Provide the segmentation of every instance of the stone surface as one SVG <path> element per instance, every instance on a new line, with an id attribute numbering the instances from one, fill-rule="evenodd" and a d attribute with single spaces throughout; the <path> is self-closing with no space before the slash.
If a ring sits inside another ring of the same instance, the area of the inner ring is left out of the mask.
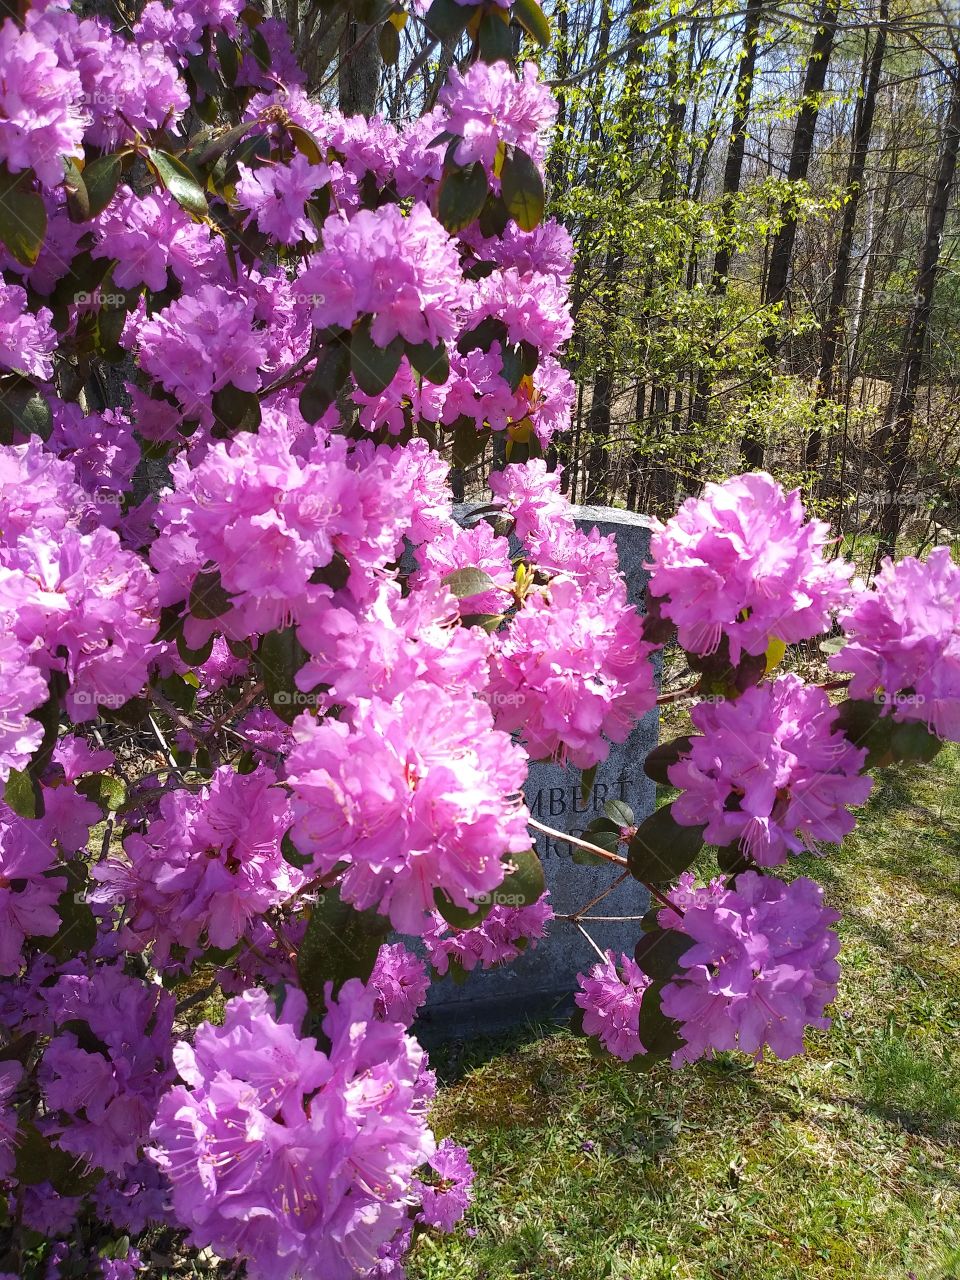
<path id="1" fill-rule="evenodd" d="M 570 1014 L 577 973 L 586 970 L 598 957 L 574 924 L 555 920 L 547 938 L 510 965 L 484 972 L 474 971 L 461 986 L 446 978 L 432 984 L 428 1004 L 418 1021 L 418 1034 L 427 1041 L 492 1033 L 529 1019 L 546 1020 Z M 544 824 L 571 834 L 579 834 L 610 798 L 629 803 L 639 821 L 654 809 L 655 785 L 641 770 L 645 755 L 658 741 L 658 712 L 648 713 L 624 744 L 612 746 L 607 760 L 599 766 L 591 794 L 584 804 L 580 794 L 580 770 L 545 764 L 532 764 L 525 795 L 532 814 Z M 571 861 L 568 845 L 540 834 L 536 847 L 542 859 L 554 909 L 560 913 L 573 912 L 601 893 L 616 875 L 616 868 L 579 866 Z M 642 607 L 650 534 L 635 513 L 606 508 L 575 507 L 576 523 L 586 531 L 595 526 L 604 534 L 614 533 L 631 600 Z M 629 879 L 594 909 L 599 916 L 640 916 L 649 904 L 645 889 Z M 587 927 L 600 948 L 633 953 L 639 930 L 637 921 L 599 921 Z"/>

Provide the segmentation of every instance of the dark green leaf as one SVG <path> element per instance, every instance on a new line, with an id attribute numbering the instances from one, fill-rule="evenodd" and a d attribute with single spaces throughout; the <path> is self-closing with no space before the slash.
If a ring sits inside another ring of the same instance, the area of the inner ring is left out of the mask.
<path id="1" fill-rule="evenodd" d="M 465 567 L 453 571 L 445 576 L 442 581 L 458 599 L 463 599 L 492 590 L 496 590 L 496 584 L 490 575 L 481 569 L 474 567 Z"/>
<path id="2" fill-rule="evenodd" d="M 504 11 L 496 7 L 486 9 L 480 23 L 478 34 L 478 49 L 480 59 L 488 63 L 501 61 L 512 62 L 514 53 L 513 46 L 513 37 L 508 20 L 504 20 Z"/>
<path id="3" fill-rule="evenodd" d="M 232 430 L 256 431 L 261 421 L 261 411 L 258 397 L 255 392 L 242 390 L 228 383 L 213 395 L 212 407 L 217 418 L 226 427 Z"/>
<path id="4" fill-rule="evenodd" d="M 604 816 L 620 828 L 633 826 L 635 820 L 634 813 L 631 807 L 621 800 L 613 799 L 606 802 L 604 806 Z"/>
<path id="5" fill-rule="evenodd" d="M 271 631 L 262 637 L 256 655 L 270 706 L 279 717 L 289 724 L 310 704 L 310 696 L 300 692 L 295 683 L 296 674 L 309 658 L 299 640 L 294 626 L 280 630 Z"/>
<path id="6" fill-rule="evenodd" d="M 457 342 L 457 348 L 464 356 L 474 349 L 479 349 L 484 352 L 488 352 L 495 341 L 503 343 L 507 336 L 506 326 L 502 320 L 496 317 L 490 316 L 481 321 L 477 326 L 461 335 Z"/>
<path id="7" fill-rule="evenodd" d="M 350 362 L 349 346 L 339 339 L 321 350 L 315 366 L 300 395 L 299 406 L 304 419 L 311 424 L 317 422 L 335 400 L 348 375 Z"/>
<path id="8" fill-rule="evenodd" d="M 91 217 L 89 196 L 83 174 L 74 159 L 70 157 L 64 157 L 64 164 L 65 171 L 64 186 L 69 220 L 75 223 L 81 223 L 86 221 Z"/>
<path id="9" fill-rule="evenodd" d="M 485 895 L 485 899 L 473 904 L 472 910 L 455 904 L 441 889 L 434 889 L 434 899 L 437 910 L 445 921 L 454 928 L 460 930 L 469 929 L 477 926 L 483 922 L 494 906 L 495 894 Z"/>
<path id="10" fill-rule="evenodd" d="M 434 0 L 424 18 L 425 24 L 433 36 L 440 41 L 448 41 L 459 37 L 466 28 L 476 10 L 475 6 L 461 5 L 454 0 Z"/>
<path id="11" fill-rule="evenodd" d="M 537 167 L 527 154 L 518 147 L 508 149 L 501 171 L 501 187 L 504 202 L 508 211 L 522 230 L 531 231 L 540 224 L 544 211 L 545 197 L 542 178 Z"/>
<path id="12" fill-rule="evenodd" d="M 62 1195 L 73 1195 L 91 1189 L 103 1175 L 101 1170 L 88 1171 L 80 1158 L 57 1147 L 48 1138 L 41 1134 L 32 1121 L 27 1120 L 20 1123 L 16 1149 L 16 1161 L 14 1176 L 24 1186 L 34 1186 L 48 1181 Z"/>
<path id="13" fill-rule="evenodd" d="M 350 565 L 346 557 L 341 552 L 334 552 L 332 558 L 326 565 L 318 567 L 313 571 L 309 580 L 313 584 L 321 584 L 329 586 L 334 590 L 341 590 L 347 586 L 350 576 Z"/>
<path id="14" fill-rule="evenodd" d="M 122 173 L 122 162 L 118 155 L 112 154 L 97 158 L 86 166 L 83 173 L 84 180 L 86 184 L 89 202 L 89 217 L 96 217 L 108 207 L 116 192 Z"/>
<path id="15" fill-rule="evenodd" d="M 454 422 L 452 459 L 454 467 L 466 467 L 481 456 L 491 435 L 491 429 L 487 427 L 479 429 L 472 418 L 463 415 Z"/>
<path id="16" fill-rule="evenodd" d="M 220 617 L 232 608 L 231 598 L 223 586 L 218 568 L 198 573 L 190 589 L 188 606 L 191 614 L 196 618 L 204 620 L 212 620 Z"/>
<path id="17" fill-rule="evenodd" d="M 644 991 L 641 1005 L 638 1029 L 639 1038 L 646 1051 L 646 1055 L 638 1055 L 630 1064 L 640 1070 L 648 1070 L 680 1048 L 684 1042 L 677 1032 L 677 1024 L 663 1014 L 661 1007 L 662 984 L 656 983 Z"/>
<path id="18" fill-rule="evenodd" d="M 389 932 L 389 921 L 371 910 L 358 911 L 341 899 L 338 889 L 332 888 L 325 891 L 321 899 L 313 909 L 297 959 L 297 970 L 301 985 L 313 1009 L 318 1012 L 325 1011 L 324 986 L 331 981 L 335 990 L 352 977 L 367 982 L 373 969 L 379 949 Z"/>
<path id="19" fill-rule="evenodd" d="M 866 768 L 878 767 L 893 762 L 891 741 L 894 725 L 892 718 L 885 716 L 883 706 L 873 702 L 847 699 L 839 703 L 835 709 L 835 724 L 853 745 L 867 749 Z"/>
<path id="20" fill-rule="evenodd" d="M 379 347 L 372 340 L 369 321 L 365 321 L 353 332 L 350 351 L 351 370 L 358 386 L 366 395 L 378 395 L 386 388 L 396 375 L 404 352 L 404 340 L 397 335 L 386 348 Z"/>
<path id="21" fill-rule="evenodd" d="M 0 239 L 15 259 L 24 266 L 33 266 L 37 260 L 47 231 L 47 213 L 41 196 L 34 192 L 17 189 L 17 180 L 5 177 L 0 184 Z"/>
<path id="22" fill-rule="evenodd" d="M 896 761 L 917 761 L 930 762 L 943 747 L 943 742 L 928 731 L 924 725 L 914 720 L 898 724 L 893 728 L 890 738 L 890 748 Z"/>
<path id="23" fill-rule="evenodd" d="M 449 169 L 441 180 L 438 195 L 438 218 L 445 228 L 452 233 L 459 232 L 471 224 L 479 216 L 487 196 L 488 187 L 486 173 L 482 164 L 478 161 L 466 167 L 456 166 Z"/>
<path id="24" fill-rule="evenodd" d="M 549 45 L 551 37 L 550 25 L 542 10 L 536 0 L 514 0 L 511 11 L 513 19 L 518 22 L 541 47 L 545 48 Z"/>
<path id="25" fill-rule="evenodd" d="M 636 879 L 652 882 L 673 881 L 694 862 L 703 844 L 703 827 L 680 826 L 673 817 L 671 804 L 657 810 L 642 823 L 628 845 L 627 853 L 629 869 Z"/>
<path id="26" fill-rule="evenodd" d="M 620 842 L 619 831 L 601 830 L 588 830 L 583 833 L 585 839 L 599 848 L 614 854 L 618 853 Z M 589 866 L 609 865 L 606 859 L 588 850 L 576 845 L 570 845 L 569 850 L 569 855 L 574 864 Z"/>
<path id="27" fill-rule="evenodd" d="M 34 777 L 26 770 L 11 769 L 4 788 L 4 803 L 15 813 L 22 818 L 35 819 L 43 816 L 44 808 L 41 787 Z"/>
<path id="28" fill-rule="evenodd" d="M 29 379 L 20 375 L 13 375 L 0 380 L 0 443 L 11 444 L 17 434 L 37 435 L 44 440 L 50 436 L 52 428 L 52 414 L 48 401 Z"/>
<path id="29" fill-rule="evenodd" d="M 635 951 L 635 960 L 640 969 L 656 982 L 668 983 L 680 972 L 679 960 L 694 944 L 694 940 L 689 936 L 674 929 L 667 930 L 657 927 L 644 933 L 638 941 Z"/>
<path id="30" fill-rule="evenodd" d="M 321 165 L 324 159 L 319 142 L 311 132 L 297 124 L 289 123 L 287 127 L 287 131 L 294 145 L 307 159 L 312 165 Z"/>
<path id="31" fill-rule="evenodd" d="M 269 46 L 265 38 L 259 30 L 253 29 L 250 34 L 250 49 L 261 71 L 265 72 L 269 71 L 271 64 L 271 54 Z"/>
<path id="32" fill-rule="evenodd" d="M 378 35 L 378 44 L 381 56 L 385 65 L 392 66 L 398 62 L 401 50 L 401 44 L 400 33 L 391 22 L 387 21 L 381 25 Z"/>
<path id="33" fill-rule="evenodd" d="M 541 862 L 535 851 L 531 849 L 522 853 L 505 855 L 504 861 L 508 868 L 508 873 L 501 884 L 492 894 L 495 904 L 520 907 L 533 904 L 541 897 L 545 890 L 545 878 Z"/>
<path id="34" fill-rule="evenodd" d="M 661 744 L 648 753 L 643 765 L 644 771 L 649 778 L 663 785 L 669 785 L 668 769 L 683 757 L 689 755 L 693 736 L 683 736 Z"/>
<path id="35" fill-rule="evenodd" d="M 427 342 L 415 345 L 407 343 L 406 354 L 413 368 L 426 380 L 437 385 L 443 384 L 449 376 L 449 357 L 445 343 L 441 339 L 435 346 Z"/>
<path id="36" fill-rule="evenodd" d="M 581 774 L 581 785 L 580 790 L 581 804 L 586 804 L 593 793 L 598 766 L 599 765 L 595 764 L 587 769 L 583 770 Z"/>
<path id="37" fill-rule="evenodd" d="M 215 34 L 215 44 L 217 57 L 225 83 L 229 86 L 233 86 L 236 80 L 240 64 L 240 55 L 236 43 L 222 30 Z"/>
<path id="38" fill-rule="evenodd" d="M 205 194 L 194 175 L 183 161 L 167 152 L 148 147 L 146 153 L 149 164 L 164 187 L 184 210 L 196 216 L 206 216 L 208 208 Z"/>
<path id="39" fill-rule="evenodd" d="M 67 887 L 59 896 L 56 909 L 61 923 L 55 938 L 44 941 L 45 951 L 62 963 L 79 952 L 88 950 L 97 940 L 97 921 L 84 897 L 87 888 L 86 869 L 80 863 L 74 861 L 62 865 L 57 871 L 65 871 L 67 876 Z"/>
<path id="40" fill-rule="evenodd" d="M 299 870 L 303 869 L 311 863 L 313 859 L 312 855 L 307 855 L 300 853 L 293 841 L 289 830 L 283 834 L 281 842 L 281 853 L 286 862 Z"/>

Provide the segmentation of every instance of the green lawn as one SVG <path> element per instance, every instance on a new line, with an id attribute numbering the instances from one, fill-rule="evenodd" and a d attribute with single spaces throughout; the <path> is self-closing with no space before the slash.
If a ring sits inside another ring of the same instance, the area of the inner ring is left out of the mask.
<path id="1" fill-rule="evenodd" d="M 825 860 L 793 860 L 790 871 L 819 877 L 842 911 L 843 973 L 832 1031 L 811 1035 L 805 1058 L 759 1065 L 731 1056 L 675 1074 L 663 1066 L 646 1076 L 590 1057 L 582 1043 L 563 1030 L 532 1028 L 509 1039 L 449 1046 L 432 1057 L 443 1084 L 434 1115 L 437 1132 L 468 1143 L 477 1173 L 475 1200 L 465 1225 L 476 1235 L 420 1240 L 408 1268 L 410 1280 L 654 1280 L 760 1280 L 960 1277 L 960 885 L 960 751 L 948 748 L 933 764 L 880 778 L 854 837 Z"/>

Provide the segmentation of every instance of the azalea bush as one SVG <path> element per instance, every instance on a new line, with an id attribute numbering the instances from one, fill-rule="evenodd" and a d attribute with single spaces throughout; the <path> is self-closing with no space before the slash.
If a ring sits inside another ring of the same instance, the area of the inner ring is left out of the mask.
<path id="1" fill-rule="evenodd" d="M 613 540 L 579 529 L 542 452 L 569 418 L 573 387 L 560 359 L 569 333 L 570 237 L 544 216 L 543 157 L 555 106 L 532 61 L 514 68 L 512 26 L 548 38 L 536 4 L 462 6 L 443 0 L 409 16 L 466 51 L 425 114 L 403 125 L 343 116 L 309 97 L 279 22 L 233 0 L 151 0 L 124 30 L 43 2 L 0 27 L 0 665 L 0 1173 L 6 1274 L 130 1278 L 143 1268 L 138 1242 L 157 1236 L 236 1261 L 249 1277 L 398 1277 L 417 1233 L 454 1230 L 470 1199 L 469 1154 L 429 1128 L 435 1080 L 411 1028 L 431 982 L 509 962 L 557 928 L 585 936 L 576 1019 L 595 1049 L 640 1067 L 687 1063 L 721 1050 L 796 1055 L 808 1027 L 822 1027 L 838 982 L 836 916 L 813 881 L 773 875 L 792 854 L 842 841 L 881 764 L 927 758 L 960 734 L 960 574 L 945 550 L 887 566 L 869 587 L 831 553 L 828 530 L 765 474 L 708 486 L 653 532 L 648 609 L 630 605 Z M 609 866 L 611 886 L 631 874 L 650 894 L 634 956 L 591 952 L 589 909 L 554 917 L 522 792 L 529 760 L 553 760 L 590 775 L 658 699 L 652 655 L 675 635 L 690 663 L 694 734 L 657 747 L 644 768 L 680 795 L 642 822 L 616 801 L 568 846 L 572 857 Z M 821 688 L 777 671 L 786 646 L 828 635 L 834 679 Z M 454 510 L 450 468 L 467 469 L 485 499 Z M 716 851 L 717 877 L 700 885 L 690 870 L 706 843 Z M 208 999 L 226 1001 L 217 1022 L 202 1017 Z M 489 440 L 500 465 L 482 471 Z"/>

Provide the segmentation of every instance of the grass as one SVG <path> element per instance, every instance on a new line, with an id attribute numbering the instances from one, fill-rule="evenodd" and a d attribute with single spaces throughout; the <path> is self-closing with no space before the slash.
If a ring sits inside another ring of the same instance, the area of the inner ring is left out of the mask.
<path id="1" fill-rule="evenodd" d="M 561 1028 L 529 1028 L 499 1040 L 450 1045 L 432 1057 L 442 1082 L 434 1117 L 437 1133 L 468 1143 L 477 1174 L 475 1201 L 462 1228 L 452 1237 L 420 1239 L 408 1266 L 410 1280 L 891 1280 L 960 1278 L 960 953 L 960 750 L 950 747 L 931 764 L 880 778 L 853 837 L 825 860 L 799 859 L 789 869 L 824 881 L 831 901 L 842 910 L 843 976 L 831 1031 L 810 1035 L 808 1054 L 791 1062 L 754 1064 L 733 1055 L 674 1074 L 665 1066 L 646 1076 L 590 1057 L 582 1042 Z"/>

